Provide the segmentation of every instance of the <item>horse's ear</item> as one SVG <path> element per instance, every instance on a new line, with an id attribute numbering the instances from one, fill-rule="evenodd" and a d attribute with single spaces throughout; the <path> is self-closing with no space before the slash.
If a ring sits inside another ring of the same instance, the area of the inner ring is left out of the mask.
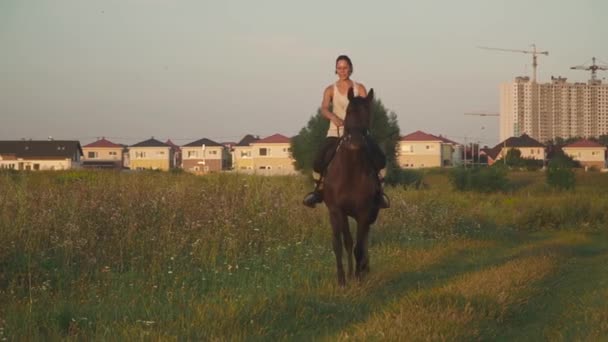
<path id="1" fill-rule="evenodd" d="M 351 101 L 354 99 L 354 92 L 353 87 L 350 87 L 348 90 L 347 96 L 350 102 Z"/>
<path id="2" fill-rule="evenodd" d="M 372 100 L 373 102 L 374 96 L 374 92 L 373 88 L 370 88 L 370 92 L 369 90 L 367 97 L 367 100 L 371 102 Z"/>

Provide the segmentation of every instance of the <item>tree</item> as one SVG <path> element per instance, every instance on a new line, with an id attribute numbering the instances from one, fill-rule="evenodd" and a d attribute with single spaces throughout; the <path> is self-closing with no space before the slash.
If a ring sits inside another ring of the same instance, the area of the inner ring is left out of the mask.
<path id="1" fill-rule="evenodd" d="M 292 154 L 296 162 L 296 169 L 301 170 L 306 172 L 311 170 L 315 156 L 326 136 L 329 125 L 329 120 L 322 116 L 320 109 L 318 109 L 316 114 L 310 118 L 306 126 L 301 129 L 299 133 L 292 141 Z M 386 155 L 389 170 L 396 165 L 396 146 L 399 139 L 400 133 L 396 114 L 387 110 L 379 99 L 374 99 L 372 106 L 372 120 L 370 128 L 371 136 L 379 145 Z"/>
<path id="2" fill-rule="evenodd" d="M 318 109 L 316 115 L 310 117 L 307 126 L 302 128 L 297 136 L 292 139 L 291 148 L 292 146 L 292 154 L 296 162 L 295 165 L 296 169 L 306 171 L 312 170 L 313 161 L 317 152 L 320 148 L 327 133 L 329 126 L 329 120 L 328 120 L 322 116 L 320 109 Z"/>
<path id="3" fill-rule="evenodd" d="M 507 153 L 505 159 L 506 159 L 506 163 L 507 165 L 515 167 L 519 167 L 523 166 L 524 162 L 522 157 L 521 156 L 521 151 L 516 148 L 512 148 L 507 151 Z"/>

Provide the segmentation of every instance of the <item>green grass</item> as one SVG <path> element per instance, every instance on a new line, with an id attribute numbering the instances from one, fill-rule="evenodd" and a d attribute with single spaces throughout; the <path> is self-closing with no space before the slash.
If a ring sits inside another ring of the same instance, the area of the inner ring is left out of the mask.
<path id="1" fill-rule="evenodd" d="M 311 186 L 304 177 L 258 177 L 227 174 L 197 177 L 186 174 L 87 172 L 0 174 L 0 340 L 84 339 L 312 340 L 597 340 L 608 336 L 608 234 L 606 230 L 608 175 L 597 173 L 579 173 L 574 192 L 555 191 L 545 186 L 543 173 L 513 173 L 508 176 L 515 186 L 503 193 L 482 194 L 453 192 L 445 174 L 439 172 L 424 176 L 428 187 L 422 190 L 387 188 L 393 207 L 382 212 L 370 235 L 371 274 L 362 283 L 350 280 L 345 290 L 337 286 L 330 230 L 325 207 L 310 210 L 299 203 Z"/>

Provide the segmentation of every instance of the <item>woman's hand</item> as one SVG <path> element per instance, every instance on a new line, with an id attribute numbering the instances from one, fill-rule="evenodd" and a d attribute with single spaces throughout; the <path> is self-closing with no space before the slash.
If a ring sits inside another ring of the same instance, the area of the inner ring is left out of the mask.
<path id="1" fill-rule="evenodd" d="M 344 125 L 344 121 L 336 115 L 334 114 L 331 118 L 332 123 L 336 126 L 338 127 L 342 127 Z"/>

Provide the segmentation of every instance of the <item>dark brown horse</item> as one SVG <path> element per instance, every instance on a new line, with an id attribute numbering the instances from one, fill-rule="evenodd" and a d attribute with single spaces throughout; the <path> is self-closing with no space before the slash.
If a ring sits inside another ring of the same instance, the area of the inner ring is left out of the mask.
<path id="1" fill-rule="evenodd" d="M 379 187 L 377 172 L 373 164 L 368 141 L 368 137 L 371 120 L 371 111 L 373 99 L 373 88 L 366 97 L 354 97 L 352 87 L 348 92 L 349 103 L 345 118 L 343 135 L 339 142 L 334 156 L 326 170 L 323 186 L 324 192 L 324 201 L 328 209 L 333 232 L 333 247 L 337 263 L 337 276 L 339 285 L 344 287 L 346 280 L 342 262 L 343 242 L 347 253 L 349 278 L 353 275 L 353 239 L 349 228 L 348 217 L 352 217 L 357 223 L 356 243 L 354 247 L 354 255 L 356 263 L 355 274 L 359 280 L 369 270 L 368 237 L 370 226 L 376 220 L 379 209 L 377 198 Z"/>

